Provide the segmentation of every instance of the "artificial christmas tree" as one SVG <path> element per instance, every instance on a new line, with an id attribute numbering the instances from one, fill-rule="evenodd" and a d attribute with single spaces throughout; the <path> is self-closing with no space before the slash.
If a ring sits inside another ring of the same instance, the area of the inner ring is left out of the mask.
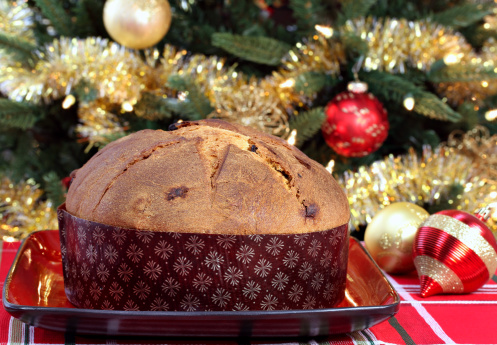
<path id="1" fill-rule="evenodd" d="M 55 0 L 13 1 L 1 0 L 0 5 L 0 150 L 0 174 L 10 180 L 1 186 L 22 186 L 26 181 L 37 186 L 32 205 L 56 205 L 63 201 L 64 188 L 61 181 L 110 141 L 143 128 L 166 128 L 175 121 L 220 118 L 250 126 L 288 139 L 293 132 L 296 146 L 324 165 L 334 161 L 334 173 L 348 192 L 354 228 L 360 229 L 383 207 L 395 201 L 410 201 L 426 207 L 434 214 L 435 208 L 474 209 L 496 197 L 496 125 L 492 110 L 497 107 L 496 4 L 490 1 L 353 1 L 320 2 L 315 0 L 265 1 L 171 1 L 171 25 L 164 38 L 153 47 L 142 50 L 132 50 L 112 41 L 103 23 L 104 2 L 92 0 Z M 388 115 L 389 134 L 378 150 L 364 157 L 353 158 L 342 156 L 327 146 L 321 132 L 327 102 L 346 90 L 347 84 L 357 78 L 368 84 L 370 93 L 383 105 Z M 12 206 L 16 200 L 4 198 L 1 202 L 5 237 L 21 229 L 28 211 Z M 469 133 L 457 140 L 448 140 L 453 132 Z M 138 20 L 147 22 L 145 12 Z M 478 124 L 480 133 L 471 132 Z"/>

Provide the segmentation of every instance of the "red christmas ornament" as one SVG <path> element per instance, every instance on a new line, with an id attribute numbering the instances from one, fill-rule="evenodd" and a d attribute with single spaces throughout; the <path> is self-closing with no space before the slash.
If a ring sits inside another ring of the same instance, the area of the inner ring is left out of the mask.
<path id="1" fill-rule="evenodd" d="M 326 119 L 322 127 L 322 132 L 327 144 L 340 155 L 351 157 L 360 157 L 365 156 L 377 150 L 385 140 L 388 134 L 389 124 L 386 111 L 379 100 L 371 94 L 367 92 L 367 85 L 363 83 L 355 83 L 349 84 L 349 91 L 340 93 L 329 102 L 325 110 L 326 115 Z"/>
<path id="2" fill-rule="evenodd" d="M 72 177 L 68 176 L 66 177 L 64 177 L 61 181 L 62 185 L 67 189 L 70 187 L 72 181 Z"/>
<path id="3" fill-rule="evenodd" d="M 485 218 L 480 214 L 476 216 L 457 210 L 445 210 L 428 217 L 421 225 L 415 237 L 413 252 L 414 262 L 420 279 L 421 291 L 421 296 L 426 297 L 443 293 L 470 293 L 484 285 L 493 275 L 497 268 L 497 243 L 492 233 L 481 219 Z"/>

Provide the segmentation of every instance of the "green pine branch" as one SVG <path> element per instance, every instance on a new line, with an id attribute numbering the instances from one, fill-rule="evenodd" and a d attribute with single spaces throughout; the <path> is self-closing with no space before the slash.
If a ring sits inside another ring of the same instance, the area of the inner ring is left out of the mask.
<path id="1" fill-rule="evenodd" d="M 90 18 L 87 6 L 88 1 L 84 0 L 79 0 L 74 9 L 75 19 L 75 23 L 77 35 L 80 37 L 84 37 L 88 36 L 95 35 L 92 29 L 93 29 L 92 23 Z"/>
<path id="2" fill-rule="evenodd" d="M 13 154 L 11 158 L 8 162 L 8 169 L 9 177 L 16 183 L 29 177 L 35 177 L 33 165 L 36 165 L 38 160 L 34 148 L 34 141 L 30 132 L 25 132 L 23 133 L 18 133 L 15 146 L 12 150 Z"/>
<path id="3" fill-rule="evenodd" d="M 369 10 L 378 0 L 342 0 L 338 2 L 340 2 L 341 6 L 341 11 L 338 16 L 337 20 L 337 24 L 340 26 L 344 24 L 348 20 L 360 17 L 366 16 Z"/>
<path id="4" fill-rule="evenodd" d="M 168 103 L 164 97 L 147 92 L 143 92 L 140 99 L 134 107 L 135 114 L 140 117 L 149 120 L 158 120 L 162 119 L 171 118 L 173 109 L 170 108 Z"/>
<path id="5" fill-rule="evenodd" d="M 34 0 L 35 4 L 39 7 L 44 17 L 50 20 L 52 26 L 55 28 L 59 35 L 69 37 L 74 36 L 75 32 L 74 31 L 75 28 L 72 22 L 70 14 L 65 10 L 63 6 L 63 2 L 59 0 Z"/>
<path id="6" fill-rule="evenodd" d="M 296 129 L 297 131 L 296 144 L 301 145 L 307 140 L 314 136 L 321 128 L 322 124 L 325 119 L 324 109 L 321 107 L 317 107 L 305 112 L 299 114 L 294 118 L 290 121 L 289 126 L 291 130 Z"/>
<path id="7" fill-rule="evenodd" d="M 0 124 L 6 126 L 23 129 L 27 129 L 33 127 L 37 120 L 43 117 L 43 112 L 38 108 L 34 106 L 23 103 L 11 101 L 7 99 L 0 98 Z"/>
<path id="8" fill-rule="evenodd" d="M 305 72 L 299 75 L 295 79 L 295 85 L 294 87 L 295 91 L 307 96 L 310 96 L 319 91 L 325 86 L 328 80 L 328 76 L 326 74 L 312 71 L 308 71 L 310 72 Z"/>
<path id="9" fill-rule="evenodd" d="M 344 46 L 345 50 L 349 56 L 365 56 L 367 53 L 369 48 L 367 42 L 358 36 L 352 33 L 340 33 L 339 37 Z"/>
<path id="10" fill-rule="evenodd" d="M 482 65 L 461 65 L 463 64 L 445 65 L 441 59 L 440 61 L 435 62 L 428 74 L 428 80 L 434 83 L 451 82 L 461 82 L 482 81 L 497 78 L 497 74 L 493 67 L 486 67 Z"/>
<path id="11" fill-rule="evenodd" d="M 492 14 L 494 5 L 490 3 L 486 4 L 478 3 L 464 3 L 464 4 L 452 7 L 444 11 L 435 13 L 431 16 L 431 20 L 440 24 L 457 29 L 467 27 L 483 19 L 487 15 Z"/>
<path id="12" fill-rule="evenodd" d="M 105 32 L 103 25 L 102 15 L 103 11 L 104 2 L 100 0 L 79 0 L 76 5 L 74 9 L 75 26 L 75 30 L 76 34 L 80 37 L 95 36 L 101 36 L 101 33 Z"/>
<path id="13" fill-rule="evenodd" d="M 77 83 L 74 87 L 74 93 L 75 93 L 78 100 L 84 103 L 88 103 L 94 101 L 98 98 L 98 91 L 96 87 L 88 80 L 87 79 L 83 79 Z"/>
<path id="14" fill-rule="evenodd" d="M 456 112 L 445 103 L 440 100 L 436 95 L 428 92 L 424 92 L 422 93 L 414 95 L 415 103 L 413 111 L 428 117 L 434 119 L 453 122 L 457 122 L 461 120 L 461 115 Z"/>
<path id="15" fill-rule="evenodd" d="M 177 75 L 171 75 L 168 80 L 168 87 L 176 90 L 185 92 L 186 98 L 183 102 L 176 99 L 166 99 L 165 102 L 166 106 L 190 120 L 198 120 L 204 118 L 214 110 L 210 103 L 209 99 L 204 94 L 199 87 L 191 78 Z"/>
<path id="16" fill-rule="evenodd" d="M 244 36 L 218 32 L 212 35 L 212 44 L 217 47 L 221 48 L 230 53 L 245 60 L 267 65 L 271 65 L 275 66 L 279 64 L 284 56 L 290 51 L 291 46 L 283 42 L 267 37 L 260 36 L 256 37 Z"/>
<path id="17" fill-rule="evenodd" d="M 300 33 L 305 36 L 312 35 L 315 31 L 315 24 L 323 24 L 322 14 L 324 13 L 324 9 L 322 1 L 316 0 L 289 0 L 289 7 L 293 10 L 293 15 L 296 19 L 299 32 Z"/>
<path id="18" fill-rule="evenodd" d="M 420 114 L 434 119 L 455 122 L 460 120 L 461 116 L 435 95 L 427 91 L 406 79 L 402 77 L 383 72 L 373 71 L 375 72 L 361 73 L 361 80 L 367 82 L 370 90 L 374 95 L 381 96 L 383 99 L 393 101 L 397 103 L 402 103 L 405 97 L 410 94 L 414 98 L 415 102 L 413 111 Z"/>
<path id="19" fill-rule="evenodd" d="M 463 102 L 457 109 L 457 113 L 461 114 L 462 118 L 461 122 L 465 124 L 465 130 L 469 130 L 473 128 L 479 124 L 479 121 L 478 112 L 475 108 L 474 104 L 470 102 Z"/>
<path id="20" fill-rule="evenodd" d="M 57 206 L 62 204 L 65 200 L 64 191 L 63 186 L 61 182 L 61 178 L 53 171 L 51 171 L 46 174 L 42 176 L 45 184 L 44 189 L 47 195 L 47 198 L 51 200 L 53 204 Z"/>
<path id="21" fill-rule="evenodd" d="M 36 50 L 36 45 L 32 43 L 22 39 L 22 38 L 7 34 L 3 32 L 0 32 L 0 48 L 4 48 L 2 54 L 12 54 L 17 60 L 26 61 L 32 56 L 32 51 Z"/>

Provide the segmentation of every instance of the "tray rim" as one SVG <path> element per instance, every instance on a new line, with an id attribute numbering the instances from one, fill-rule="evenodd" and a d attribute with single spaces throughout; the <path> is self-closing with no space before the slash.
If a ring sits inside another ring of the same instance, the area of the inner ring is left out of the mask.
<path id="1" fill-rule="evenodd" d="M 99 318 L 130 319 L 138 317 L 141 318 L 169 318 L 188 319 L 193 321 L 197 319 L 208 320 L 216 320 L 228 318 L 238 320 L 254 320 L 280 318 L 294 318 L 298 316 L 303 319 L 314 319 L 320 315 L 329 313 L 338 314 L 346 313 L 352 310 L 355 312 L 364 312 L 370 310 L 389 312 L 390 318 L 397 313 L 400 307 L 400 297 L 398 293 L 366 249 L 357 238 L 350 236 L 348 241 L 354 241 L 358 245 L 381 275 L 388 285 L 393 293 L 393 302 L 388 304 L 379 305 L 348 307 L 340 307 L 317 309 L 306 309 L 259 311 L 152 311 L 99 310 L 93 309 L 58 307 L 34 306 L 17 304 L 8 300 L 8 292 L 9 286 L 27 242 L 37 233 L 49 231 L 59 231 L 57 230 L 39 230 L 31 233 L 23 240 L 17 252 L 13 262 L 7 274 L 2 293 L 2 300 L 5 310 L 10 313 L 29 312 L 48 312 L 55 315 L 73 316 L 71 315 Z M 94 333 L 97 335 L 101 333 Z"/>

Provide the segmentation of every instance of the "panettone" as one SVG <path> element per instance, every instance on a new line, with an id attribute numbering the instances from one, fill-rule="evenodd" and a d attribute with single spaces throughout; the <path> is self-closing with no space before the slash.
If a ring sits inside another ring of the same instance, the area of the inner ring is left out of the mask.
<path id="1" fill-rule="evenodd" d="M 187 311 L 270 310 L 325 308 L 334 307 L 344 298 L 348 257 L 348 231 L 349 209 L 346 197 L 329 172 L 284 140 L 243 127 L 216 120 L 204 120 L 173 125 L 170 131 L 146 130 L 135 133 L 109 144 L 72 175 L 73 180 L 68 192 L 66 204 L 59 207 L 59 224 L 65 289 L 68 300 L 78 307 L 97 309 L 172 311 Z"/>
<path id="2" fill-rule="evenodd" d="M 281 139 L 245 127 L 215 120 L 176 123 L 170 131 L 154 130 L 143 130 L 113 142 L 100 151 L 81 168 L 72 174 L 73 180 L 67 195 L 66 207 L 68 212 L 75 216 L 96 222 L 133 229 L 187 233 L 232 234 L 298 234 L 331 229 L 347 223 L 349 219 L 349 210 L 346 196 L 329 172 L 318 163 L 310 159 L 298 149 Z"/>

